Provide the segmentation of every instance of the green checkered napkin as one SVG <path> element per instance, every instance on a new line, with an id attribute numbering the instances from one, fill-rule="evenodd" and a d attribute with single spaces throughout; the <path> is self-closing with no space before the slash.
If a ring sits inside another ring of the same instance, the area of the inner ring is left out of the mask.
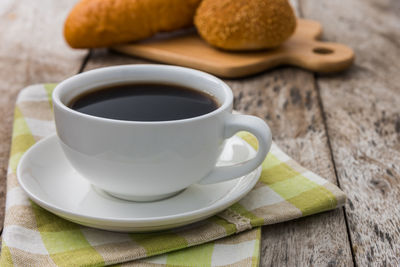
<path id="1" fill-rule="evenodd" d="M 54 126 L 51 101 L 51 94 L 55 84 L 33 85 L 21 91 L 18 97 L 15 113 L 11 152 L 7 180 L 7 192 L 6 209 L 0 265 L 5 266 L 99 266 L 115 264 L 141 266 L 258 266 L 261 226 L 289 220 L 336 208 L 345 204 L 345 195 L 339 188 L 300 166 L 273 144 L 270 153 L 262 165 L 263 170 L 259 181 L 249 194 L 237 203 L 217 215 L 194 224 L 167 231 L 152 233 L 126 234 L 103 231 L 75 224 L 50 213 L 30 201 L 17 182 L 16 169 L 19 160 L 25 151 L 40 139 L 54 133 Z M 256 148 L 258 142 L 249 134 L 241 132 L 240 136 Z"/>

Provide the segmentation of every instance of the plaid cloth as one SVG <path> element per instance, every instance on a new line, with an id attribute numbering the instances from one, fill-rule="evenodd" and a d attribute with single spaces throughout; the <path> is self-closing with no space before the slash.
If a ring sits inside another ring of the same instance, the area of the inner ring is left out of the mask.
<path id="1" fill-rule="evenodd" d="M 6 209 L 0 265 L 5 266 L 99 266 L 116 264 L 140 266 L 259 266 L 260 226 L 289 220 L 336 208 L 345 204 L 346 197 L 339 188 L 300 166 L 273 144 L 270 152 L 262 166 L 262 173 L 259 181 L 249 194 L 228 209 L 208 219 L 186 226 L 164 232 L 127 234 L 103 231 L 75 224 L 50 213 L 30 201 L 17 182 L 16 169 L 19 160 L 25 151 L 40 139 L 54 133 L 55 129 L 53 119 L 51 96 L 54 84 L 33 85 L 21 91 L 18 97 L 15 113 L 11 152 L 7 180 L 7 192 Z M 256 148 L 258 143 L 253 136 L 247 133 L 240 133 L 241 137 Z"/>

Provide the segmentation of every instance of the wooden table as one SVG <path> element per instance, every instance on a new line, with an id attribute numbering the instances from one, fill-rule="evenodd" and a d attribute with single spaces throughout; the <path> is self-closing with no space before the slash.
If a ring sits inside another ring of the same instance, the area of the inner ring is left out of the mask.
<path id="1" fill-rule="evenodd" d="M 400 0 L 302 0 L 292 2 L 299 16 L 320 21 L 324 28 L 323 39 L 343 43 L 353 47 L 356 53 L 356 62 L 347 72 L 331 75 L 321 75 L 291 67 L 284 67 L 242 79 L 225 81 L 233 88 L 235 96 L 235 109 L 264 118 L 272 128 L 274 139 L 288 154 L 308 168 L 340 186 L 348 196 L 347 207 L 289 222 L 263 227 L 261 266 L 400 266 L 400 21 Z M 142 63 L 144 60 L 112 53 L 106 50 L 73 50 L 67 47 L 62 38 L 62 24 L 74 1 L 68 0 L 1 0 L 0 5 L 0 171 L 1 222 L 4 216 L 5 179 L 11 136 L 14 104 L 18 91 L 29 84 L 60 81 L 74 74 L 91 69 L 109 65 Z"/>

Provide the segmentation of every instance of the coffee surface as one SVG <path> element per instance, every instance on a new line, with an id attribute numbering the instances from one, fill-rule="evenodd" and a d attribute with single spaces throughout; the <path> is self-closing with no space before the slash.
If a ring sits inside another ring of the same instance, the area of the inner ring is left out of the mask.
<path id="1" fill-rule="evenodd" d="M 175 85 L 150 83 L 116 85 L 94 89 L 88 92 L 78 96 L 70 102 L 68 106 L 76 111 L 95 116 L 100 117 L 119 120 L 134 121 L 164 121 L 185 119 L 200 116 L 208 113 L 218 108 L 218 104 L 213 97 L 205 93 L 192 89 Z"/>

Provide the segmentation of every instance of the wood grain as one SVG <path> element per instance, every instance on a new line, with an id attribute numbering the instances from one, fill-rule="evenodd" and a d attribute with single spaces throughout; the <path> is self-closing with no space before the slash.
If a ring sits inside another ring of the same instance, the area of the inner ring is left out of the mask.
<path id="1" fill-rule="evenodd" d="M 235 78 L 257 73 L 276 66 L 288 64 L 301 67 L 309 70 L 321 72 L 331 72 L 340 71 L 349 67 L 353 61 L 354 55 L 352 49 L 341 44 L 317 41 L 322 29 L 320 24 L 315 21 L 302 19 L 298 19 L 295 33 L 285 42 L 278 48 L 269 50 L 249 52 L 228 52 L 213 48 L 209 45 L 195 32 L 175 34 L 168 38 L 155 38 L 141 42 L 124 45 L 114 46 L 114 50 L 128 54 L 165 63 L 189 67 L 201 70 L 224 77 Z"/>
<path id="2" fill-rule="evenodd" d="M 292 68 L 284 68 L 245 79 L 235 80 L 226 80 L 233 90 L 235 97 L 235 109 L 245 113 L 258 116 L 266 120 L 272 128 L 274 139 L 282 149 L 305 166 L 335 183 L 336 181 L 318 101 L 313 75 L 308 72 Z M 352 266 L 352 259 L 342 209 L 339 209 L 295 221 L 264 227 L 262 237 L 262 266 L 322 266 L 330 264 L 341 266 Z M 107 50 L 96 50 L 90 58 L 85 70 L 112 65 L 146 63 L 144 60 L 107 52 Z"/>
<path id="3" fill-rule="evenodd" d="M 318 76 L 317 83 L 320 91 L 336 168 L 339 180 L 349 199 L 346 209 L 356 263 L 360 266 L 400 266 L 400 100 L 400 15 L 400 2 L 396 0 L 344 0 L 332 1 L 304 0 L 301 7 L 306 17 L 321 21 L 325 29 L 323 38 L 348 44 L 354 48 L 357 56 L 355 66 L 341 76 Z"/>
<path id="4" fill-rule="evenodd" d="M 27 0 L 8 0 L 0 2 L 0 38 L 1 42 L 0 49 L 0 136 L 0 223 L 2 227 L 4 216 L 5 190 L 7 166 L 10 147 L 14 105 L 18 91 L 27 85 L 46 82 L 56 82 L 78 72 L 87 51 L 74 51 L 65 45 L 62 35 L 62 26 L 65 16 L 75 1 L 67 0 L 43 0 L 39 2 Z"/>
<path id="5" fill-rule="evenodd" d="M 285 68 L 246 79 L 228 82 L 231 86 L 235 95 L 235 108 L 243 112 L 264 118 L 269 124 L 272 130 L 274 139 L 283 150 L 301 164 L 336 184 L 336 179 L 333 168 L 319 104 L 317 92 L 314 83 L 314 78 L 311 73 L 297 69 Z M 348 242 L 343 210 L 338 210 L 272 226 L 263 227 L 262 236 L 262 266 L 352 266 L 352 260 L 350 248 Z"/>

